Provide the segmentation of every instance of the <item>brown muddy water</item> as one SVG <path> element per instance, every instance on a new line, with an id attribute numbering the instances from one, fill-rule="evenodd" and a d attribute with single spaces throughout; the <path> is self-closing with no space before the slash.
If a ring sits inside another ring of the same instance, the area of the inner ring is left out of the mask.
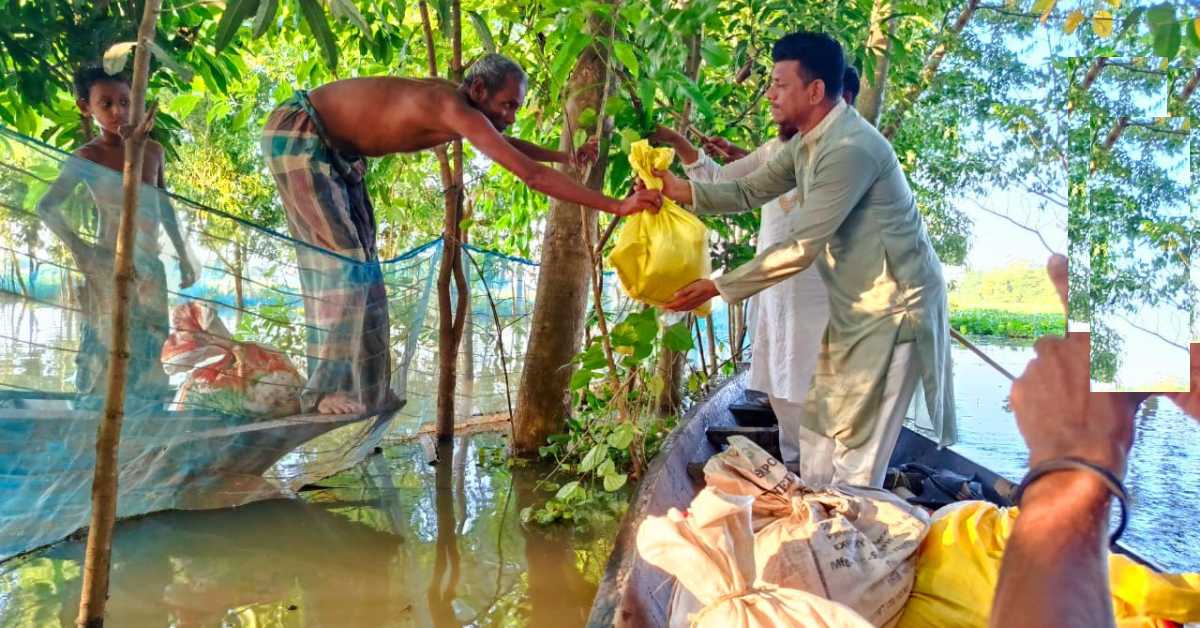
<path id="1" fill-rule="evenodd" d="M 583 626 L 618 524 L 616 517 L 599 519 L 587 528 L 522 526 L 518 512 L 546 497 L 532 488 L 545 469 L 510 468 L 499 462 L 504 440 L 491 433 L 456 438 L 453 454 L 443 450 L 436 465 L 427 464 L 425 451 L 417 442 L 395 445 L 302 494 L 302 499 L 267 501 L 227 510 L 164 512 L 118 523 L 114 539 L 112 583 L 106 625 L 115 627 L 484 626 Z M 74 626 L 80 590 L 83 540 L 70 540 L 0 566 L 0 627 Z"/>

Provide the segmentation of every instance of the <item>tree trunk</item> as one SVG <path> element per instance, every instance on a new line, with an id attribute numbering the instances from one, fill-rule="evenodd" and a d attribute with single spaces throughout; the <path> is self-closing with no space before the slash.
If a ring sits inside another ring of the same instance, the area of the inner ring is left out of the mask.
<path id="1" fill-rule="evenodd" d="M 116 250 L 115 295 L 112 313 L 113 318 L 108 381 L 104 406 L 97 435 L 96 458 L 92 489 L 92 510 L 85 555 L 81 596 L 77 625 L 88 628 L 102 627 L 109 585 L 112 534 L 117 507 L 118 452 L 125 397 L 124 393 L 128 362 L 130 296 L 133 278 L 133 250 L 136 235 L 135 224 L 138 193 L 142 177 L 144 150 L 155 112 L 144 112 L 150 53 L 162 0 L 146 0 L 139 29 L 134 60 L 131 94 L 131 130 L 124 144 L 123 203 Z"/>
<path id="2" fill-rule="evenodd" d="M 867 54 L 874 57 L 873 71 L 870 77 L 863 76 L 863 84 L 857 100 L 857 108 L 862 117 L 872 124 L 877 126 L 882 106 L 890 62 L 891 38 L 895 32 L 897 20 L 891 18 L 893 11 L 892 0 L 876 0 L 872 9 L 870 34 L 867 46 Z M 886 20 L 886 31 L 883 25 Z"/>
<path id="3" fill-rule="evenodd" d="M 235 243 L 234 285 L 235 291 L 235 330 L 240 329 L 242 324 L 245 307 L 244 288 L 245 248 L 241 242 Z"/>
<path id="4" fill-rule="evenodd" d="M 436 417 L 438 439 L 443 442 L 452 439 L 454 427 L 454 391 L 457 378 L 458 349 L 465 323 L 467 291 L 460 247 L 463 191 L 463 158 L 462 143 L 460 139 L 453 144 L 454 165 L 452 169 L 444 147 L 436 148 L 443 186 L 446 211 L 443 232 L 443 251 L 437 284 L 439 308 L 439 362 Z M 462 79 L 461 56 L 461 9 L 459 0 L 452 0 L 452 44 L 453 54 L 450 69 L 451 80 L 458 81 Z M 422 1 L 419 6 L 422 17 L 430 76 L 437 77 L 436 57 L 427 5 Z M 458 288 L 457 307 L 452 308 L 450 286 L 452 276 Z"/>
<path id="5" fill-rule="evenodd" d="M 569 410 L 568 383 L 572 373 L 571 359 L 578 352 L 583 329 L 590 277 L 590 256 L 582 253 L 594 245 L 596 224 L 593 210 L 587 209 L 590 219 L 580 220 L 580 205 L 553 200 L 543 240 L 537 290 L 514 423 L 514 452 L 520 455 L 534 456 L 549 436 L 562 431 Z M 560 146 L 565 149 L 572 144 L 571 131 L 579 126 L 580 114 L 587 108 L 602 112 L 605 96 L 607 53 L 594 43 L 583 52 L 567 82 L 568 96 Z M 602 187 L 607 152 L 603 136 L 598 160 L 586 184 L 595 190 Z M 594 13 L 589 20 L 592 33 L 601 32 L 605 21 Z M 570 176 L 581 179 L 582 174 L 567 166 Z"/>

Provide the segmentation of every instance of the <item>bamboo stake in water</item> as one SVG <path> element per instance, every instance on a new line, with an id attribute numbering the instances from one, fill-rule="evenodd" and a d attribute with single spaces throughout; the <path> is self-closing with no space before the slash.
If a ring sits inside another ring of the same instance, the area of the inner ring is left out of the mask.
<path id="1" fill-rule="evenodd" d="M 134 58 L 131 98 L 131 123 L 124 135 L 123 204 L 116 246 L 115 293 L 112 315 L 112 334 L 107 388 L 103 413 L 98 430 L 92 493 L 92 512 L 86 548 L 81 597 L 76 625 L 88 628 L 103 626 L 111 563 L 111 545 L 117 505 L 118 454 L 129 353 L 129 304 L 133 278 L 133 253 L 138 192 L 142 181 L 144 150 L 149 132 L 153 126 L 154 110 L 144 111 L 151 47 L 162 0 L 146 0 Z"/>

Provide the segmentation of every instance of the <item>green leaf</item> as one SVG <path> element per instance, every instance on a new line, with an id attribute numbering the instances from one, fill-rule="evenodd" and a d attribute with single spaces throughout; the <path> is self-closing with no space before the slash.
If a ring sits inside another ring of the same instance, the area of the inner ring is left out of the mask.
<path id="1" fill-rule="evenodd" d="M 266 33 L 275 20 L 278 10 L 279 0 L 261 0 L 252 25 L 252 36 L 257 39 Z"/>
<path id="2" fill-rule="evenodd" d="M 707 116 L 713 116 L 713 111 L 711 105 L 707 98 L 699 88 L 696 83 L 677 70 L 669 70 L 662 73 L 662 77 L 673 79 L 688 95 L 693 101 L 698 111 Z"/>
<path id="3" fill-rule="evenodd" d="M 197 105 L 202 101 L 203 97 L 198 94 L 181 94 L 172 98 L 169 104 L 169 109 L 182 120 L 190 115 Z"/>
<path id="4" fill-rule="evenodd" d="M 438 25 L 441 32 L 447 40 L 451 39 L 452 34 L 451 29 L 451 0 L 435 0 L 435 6 L 438 17 Z"/>
<path id="5" fill-rule="evenodd" d="M 235 117 L 231 125 L 234 131 L 240 131 L 245 129 L 250 117 L 255 109 L 251 106 L 244 106 Z"/>
<path id="6" fill-rule="evenodd" d="M 1184 27 L 1187 33 L 1189 41 L 1193 47 L 1200 49 L 1200 18 L 1196 18 L 1185 23 Z"/>
<path id="7" fill-rule="evenodd" d="M 632 143 L 641 139 L 640 135 L 635 129 L 624 128 L 619 133 L 621 140 L 622 150 L 627 153 L 630 151 Z"/>
<path id="8" fill-rule="evenodd" d="M 552 89 L 556 92 L 561 89 L 568 74 L 573 67 L 583 49 L 589 44 L 591 38 L 586 32 L 576 31 L 567 42 L 560 47 L 551 64 L 551 81 Z"/>
<path id="9" fill-rule="evenodd" d="M 704 40 L 701 46 L 701 54 L 706 63 L 715 67 L 723 67 L 732 63 L 732 57 L 726 48 L 719 43 L 713 40 Z"/>
<path id="10" fill-rule="evenodd" d="M 652 125 L 655 106 L 654 98 L 657 91 L 657 84 L 652 80 L 648 78 L 643 78 L 639 81 L 637 92 L 640 100 L 644 109 L 643 114 L 642 124 L 645 128 L 647 135 L 650 131 L 649 127 Z"/>
<path id="11" fill-rule="evenodd" d="M 586 141 L 588 136 L 586 128 L 576 128 L 572 138 L 573 146 L 577 149 L 583 145 Z"/>
<path id="12" fill-rule="evenodd" d="M 630 72 L 635 79 L 639 76 L 639 65 L 636 53 L 633 48 L 629 43 L 622 41 L 613 41 L 613 53 L 617 58 Z"/>
<path id="13" fill-rule="evenodd" d="M 242 22 L 254 15 L 258 7 L 259 0 L 230 0 L 226 5 L 225 9 L 217 26 L 216 34 L 214 38 L 214 44 L 217 51 L 223 50 L 233 39 Z"/>
<path id="14" fill-rule="evenodd" d="M 623 473 L 621 474 L 604 476 L 603 484 L 606 491 L 610 492 L 614 492 L 622 488 L 627 483 L 627 475 Z"/>
<path id="15" fill-rule="evenodd" d="M 155 42 L 150 42 L 150 52 L 159 62 L 176 74 L 182 79 L 187 82 L 191 82 L 194 73 L 192 69 L 179 63 Z"/>
<path id="16" fill-rule="evenodd" d="M 609 460 L 608 455 L 608 446 L 602 443 L 598 443 L 591 448 L 581 461 L 579 467 L 579 471 L 583 473 L 587 473 L 601 465 L 602 462 Z"/>
<path id="17" fill-rule="evenodd" d="M 605 477 L 616 474 L 616 469 L 615 464 L 611 458 L 605 457 L 602 463 L 599 464 L 596 468 L 596 476 Z M 607 454 L 607 447 L 606 452 Z"/>
<path id="18" fill-rule="evenodd" d="M 206 122 L 210 127 L 217 119 L 229 115 L 230 107 L 226 100 L 221 100 L 209 108 L 206 117 Z"/>
<path id="19" fill-rule="evenodd" d="M 330 28 L 326 17 L 317 0 L 298 0 L 302 15 L 312 31 L 322 50 L 327 66 L 331 69 L 336 69 L 338 61 L 338 48 L 336 40 Z"/>
<path id="20" fill-rule="evenodd" d="M 342 18 L 347 19 L 356 25 L 365 36 L 370 36 L 370 28 L 365 19 L 352 0 L 329 0 L 331 9 L 334 15 Z"/>
<path id="21" fill-rule="evenodd" d="M 495 42 L 485 20 L 476 11 L 469 11 L 468 16 L 485 50 L 490 53 L 497 53 L 497 48 Z"/>
<path id="22" fill-rule="evenodd" d="M 668 327 L 664 334 L 663 343 L 666 347 L 674 351 L 683 352 L 691 350 L 694 346 L 693 338 L 689 326 L 685 320 Z"/>
<path id="23" fill-rule="evenodd" d="M 1046 17 L 1056 4 L 1056 0 L 1036 0 L 1033 6 L 1032 12 L 1042 17 L 1044 22 Z"/>
<path id="24" fill-rule="evenodd" d="M 1129 13 L 1124 19 L 1117 34 L 1117 38 L 1119 39 L 1124 36 L 1127 32 L 1137 24 L 1145 12 L 1145 7 L 1138 7 Z"/>
<path id="25" fill-rule="evenodd" d="M 402 25 L 406 13 L 407 5 L 406 0 L 395 0 L 395 4 L 398 20 Z"/>
<path id="26" fill-rule="evenodd" d="M 604 108 L 605 114 L 609 116 L 616 116 L 622 113 L 627 109 L 628 105 L 627 101 L 623 98 L 615 97 L 610 97 L 605 103 Z"/>
<path id="27" fill-rule="evenodd" d="M 578 120 L 578 126 L 582 129 L 591 129 L 595 126 L 597 115 L 595 109 L 592 107 L 588 107 L 580 113 Z"/>
<path id="28" fill-rule="evenodd" d="M 607 366 L 607 361 L 602 349 L 598 343 L 594 342 L 587 350 L 580 355 L 581 368 L 593 370 Z"/>
<path id="29" fill-rule="evenodd" d="M 595 372 L 588 369 L 578 369 L 572 376 L 570 382 L 570 390 L 573 391 L 579 390 L 585 388 L 595 376 Z"/>
<path id="30" fill-rule="evenodd" d="M 1152 31 L 1158 26 L 1175 21 L 1176 9 L 1172 4 L 1166 3 L 1161 3 L 1145 11 L 1147 23 Z"/>
<path id="31" fill-rule="evenodd" d="M 571 481 L 561 487 L 557 492 L 555 498 L 564 501 L 568 501 L 578 494 L 582 494 L 583 490 L 578 481 Z"/>
<path id="32" fill-rule="evenodd" d="M 608 436 L 607 441 L 608 445 L 614 448 L 622 451 L 627 450 L 634 438 L 634 430 L 631 423 L 622 423 Z"/>
<path id="33" fill-rule="evenodd" d="M 1181 44 L 1180 24 L 1176 22 L 1169 22 L 1157 26 L 1153 32 L 1154 49 L 1155 55 L 1169 59 L 1173 59 L 1178 52 Z"/>

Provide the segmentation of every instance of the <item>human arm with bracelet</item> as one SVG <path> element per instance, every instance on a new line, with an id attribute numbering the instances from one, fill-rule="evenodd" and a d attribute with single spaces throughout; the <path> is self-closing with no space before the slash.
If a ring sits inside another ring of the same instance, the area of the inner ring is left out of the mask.
<path id="1" fill-rule="evenodd" d="M 1022 485 L 1019 514 L 1004 552 L 990 623 L 992 627 L 1063 627 L 1096 628 L 1115 625 L 1107 566 L 1109 509 L 1115 491 L 1111 480 L 1123 481 L 1133 440 L 1133 420 L 1145 393 L 1090 393 L 1090 335 L 1072 332 L 1065 337 L 1042 337 L 1035 346 L 1036 356 L 1012 387 L 1011 402 L 1022 435 L 1029 448 L 1030 474 Z M 1056 255 L 1049 262 L 1049 274 L 1065 305 L 1067 290 L 1067 261 Z"/>

